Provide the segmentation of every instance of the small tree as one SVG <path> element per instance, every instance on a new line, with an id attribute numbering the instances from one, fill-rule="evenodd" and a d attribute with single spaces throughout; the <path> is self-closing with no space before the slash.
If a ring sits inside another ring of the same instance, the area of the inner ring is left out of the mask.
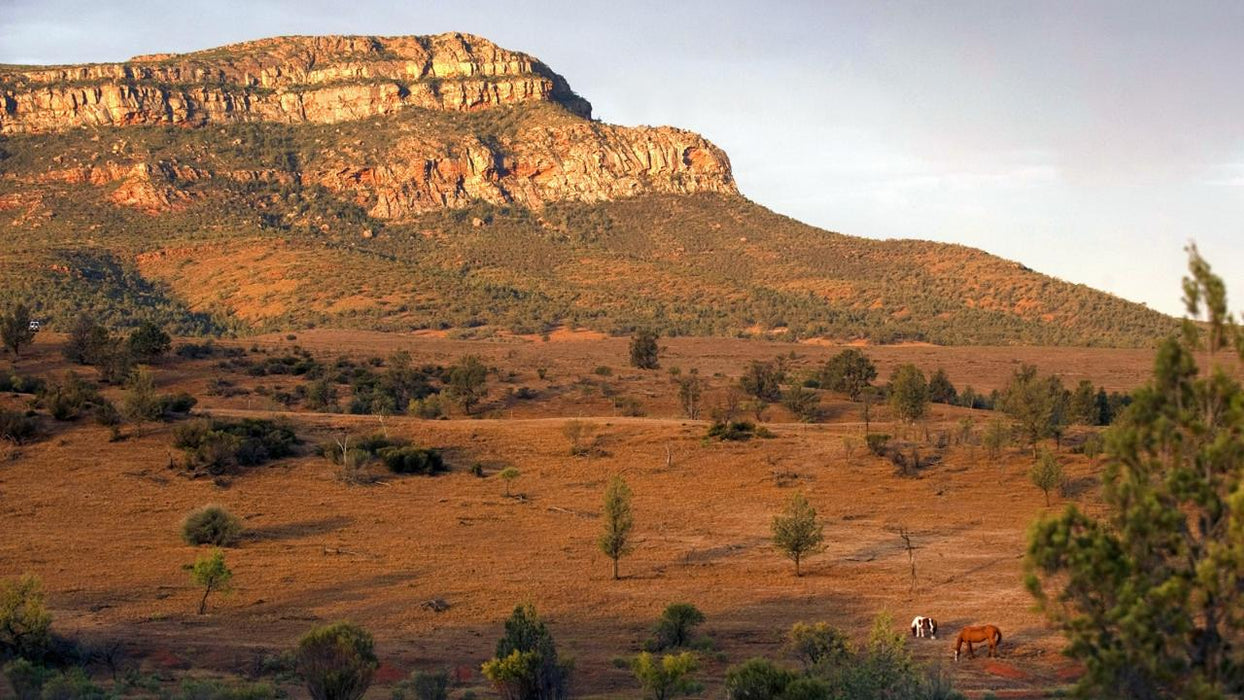
<path id="1" fill-rule="evenodd" d="M 761 401 L 770 403 L 780 401 L 782 397 L 782 389 L 781 384 L 785 378 L 785 373 L 777 361 L 752 361 L 740 379 L 740 388 L 747 394 Z"/>
<path id="2" fill-rule="evenodd" d="M 630 536 L 633 525 L 631 506 L 632 492 L 621 476 L 614 476 L 607 488 L 604 496 L 603 529 L 598 539 L 598 545 L 601 551 L 613 561 L 613 580 L 619 580 L 619 559 L 632 551 Z"/>
<path id="3" fill-rule="evenodd" d="M 479 358 L 474 355 L 466 355 L 459 360 L 458 364 L 451 368 L 449 375 L 448 393 L 461 405 L 464 412 L 470 414 L 475 406 L 479 403 L 486 394 L 487 369 Z"/>
<path id="4" fill-rule="evenodd" d="M 1030 469 L 1029 475 L 1033 484 L 1044 492 L 1047 508 L 1050 504 L 1049 494 L 1051 490 L 1055 489 L 1062 483 L 1064 478 L 1061 463 L 1048 449 L 1042 449 L 1037 460 Z"/>
<path id="5" fill-rule="evenodd" d="M 481 673 L 491 681 L 506 700 L 560 700 L 566 697 L 571 666 L 559 660 L 554 640 L 546 625 L 538 617 L 533 606 L 517 606 L 505 625 L 505 633 L 497 644 L 494 658 L 483 664 Z"/>
<path id="6" fill-rule="evenodd" d="M 692 642 L 694 628 L 703 623 L 705 619 L 705 615 L 691 603 L 672 603 L 666 607 L 654 628 L 654 636 L 651 645 L 656 652 L 664 649 L 686 647 Z"/>
<path id="7" fill-rule="evenodd" d="M 679 695 L 689 695 L 699 692 L 702 687 L 690 675 L 699 667 L 695 655 L 689 651 L 674 655 L 665 655 L 658 659 L 648 652 L 642 652 L 632 662 L 632 672 L 644 692 L 644 696 L 658 700 L 664 700 Z"/>
<path id="8" fill-rule="evenodd" d="M 511 483 L 521 476 L 521 471 L 514 467 L 507 467 L 501 471 L 498 475 L 505 483 L 505 497 L 511 497 Z"/>
<path id="9" fill-rule="evenodd" d="M 187 544 L 196 545 L 210 544 L 220 547 L 234 546 L 240 539 L 243 529 L 241 521 L 221 506 L 211 505 L 192 512 L 182 523 L 182 538 Z"/>
<path id="10" fill-rule="evenodd" d="M 29 310 L 24 304 L 20 303 L 0 317 L 0 340 L 15 358 L 19 357 L 21 348 L 32 343 L 36 332 L 31 326 L 31 318 Z"/>
<path id="11" fill-rule="evenodd" d="M 1011 429 L 1003 419 L 995 417 L 988 422 L 983 432 L 981 440 L 989 458 L 996 459 L 1000 457 L 1003 448 L 1011 441 Z"/>
<path id="12" fill-rule="evenodd" d="M 1033 456 L 1037 456 L 1037 444 L 1040 440 L 1061 433 L 1065 426 L 1066 402 L 1061 381 L 1056 377 L 1040 378 L 1036 366 L 1023 365 L 1013 376 L 1001 399 L 1000 406 L 1004 412 L 1015 420 L 1019 430 L 1033 451 Z"/>
<path id="13" fill-rule="evenodd" d="M 896 416 L 905 422 L 911 423 L 925 416 L 929 402 L 929 389 L 924 373 L 913 364 L 904 364 L 895 369 L 890 382 L 890 405 Z"/>
<path id="14" fill-rule="evenodd" d="M 1081 380 L 1071 394 L 1068 409 L 1068 419 L 1070 423 L 1088 426 L 1094 426 L 1098 424 L 1100 419 L 1100 411 L 1097 401 L 1098 392 L 1090 380 Z"/>
<path id="15" fill-rule="evenodd" d="M 828 390 L 844 393 L 853 401 L 858 401 L 863 391 L 877 376 L 876 367 L 862 351 L 850 347 L 829 359 L 822 368 L 820 374 L 821 387 Z"/>
<path id="16" fill-rule="evenodd" d="M 148 363 L 154 362 L 168 353 L 171 348 L 171 339 L 167 333 L 157 325 L 149 321 L 143 321 L 130 335 L 127 342 L 129 353 L 137 362 Z"/>
<path id="17" fill-rule="evenodd" d="M 114 341 L 106 329 L 95 321 L 90 315 L 84 313 L 79 315 L 71 329 L 62 352 L 66 359 L 84 365 L 100 364 L 108 355 Z"/>
<path id="18" fill-rule="evenodd" d="M 840 630 L 824 622 L 810 623 L 796 622 L 787 633 L 785 649 L 800 660 L 806 670 L 824 664 L 837 664 L 847 659 L 852 653 L 849 637 Z"/>
<path id="19" fill-rule="evenodd" d="M 586 422 L 581 420 L 573 419 L 567 421 L 563 426 L 563 435 L 567 438 L 570 443 L 570 454 L 576 456 L 582 456 L 587 454 L 591 451 L 583 445 L 584 439 L 589 436 L 592 430 L 592 426 Z"/>
<path id="20" fill-rule="evenodd" d="M 655 331 L 648 329 L 643 329 L 636 332 L 630 341 L 629 353 L 631 366 L 641 369 L 651 370 L 659 368 L 659 358 L 658 335 Z"/>
<path id="21" fill-rule="evenodd" d="M 957 390 L 950 381 L 947 374 L 944 369 L 938 368 L 931 377 L 929 381 L 929 400 L 934 403 L 939 403 L 951 405 L 956 404 L 957 394 Z"/>
<path id="22" fill-rule="evenodd" d="M 315 700 L 358 700 L 364 696 L 379 665 L 372 636 L 362 628 L 347 622 L 337 622 L 310 631 L 299 639 L 295 652 L 296 664 L 305 682 L 310 695 Z"/>
<path id="23" fill-rule="evenodd" d="M 155 390 L 153 375 L 148 369 L 141 367 L 133 373 L 128 385 L 128 390 L 124 398 L 122 411 L 126 419 L 135 424 L 137 432 L 141 432 L 141 428 L 144 422 L 156 420 L 162 415 L 162 404 Z"/>
<path id="24" fill-rule="evenodd" d="M 206 614 L 208 597 L 212 592 L 227 593 L 231 590 L 232 571 L 227 567 L 222 550 L 217 549 L 209 554 L 199 556 L 193 564 L 184 566 L 190 571 L 191 580 L 197 585 L 203 587 L 204 591 L 198 609 L 198 615 Z"/>
<path id="25" fill-rule="evenodd" d="M 823 549 L 823 525 L 818 521 L 816 511 L 802 494 L 797 493 L 792 496 L 783 512 L 773 518 L 772 529 L 774 546 L 795 563 L 796 576 L 801 576 L 800 564 L 802 559 Z"/>
<path id="26" fill-rule="evenodd" d="M 691 373 L 677 378 L 679 398 L 680 404 L 686 417 L 693 420 L 698 419 L 701 411 L 701 399 L 705 383 L 693 369 Z"/>
<path id="27" fill-rule="evenodd" d="M 803 422 L 814 422 L 820 417 L 820 398 L 816 392 L 802 386 L 790 386 L 783 394 L 782 404 L 794 415 Z"/>
<path id="28" fill-rule="evenodd" d="M 27 574 L 18 578 L 0 581 L 0 657 L 11 656 L 38 658 L 50 640 L 51 617 L 47 610 L 40 580 L 35 576 Z"/>

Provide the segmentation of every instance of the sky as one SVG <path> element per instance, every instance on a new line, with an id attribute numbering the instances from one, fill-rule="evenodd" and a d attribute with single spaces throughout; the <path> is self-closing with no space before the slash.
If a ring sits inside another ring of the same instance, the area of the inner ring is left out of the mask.
<path id="1" fill-rule="evenodd" d="M 1232 309 L 1244 307 L 1244 2 L 983 1 L 979 2 L 748 2 L 551 0 L 547 1 L 203 0 L 191 4 L 156 0 L 0 0 L 0 63 L 40 64 L 119 61 L 138 54 L 187 51 L 269 36 L 295 34 L 427 34 L 458 30 L 484 36 L 507 48 L 531 53 L 561 74 L 594 106 L 594 117 L 619 125 L 670 124 L 702 133 L 728 152 L 741 192 L 761 205 L 821 228 L 873 238 L 920 238 L 975 246 L 1068 281 L 1086 284 L 1168 313 L 1182 315 L 1180 280 L 1186 269 L 1185 246 L 1193 240 L 1235 294 Z"/>

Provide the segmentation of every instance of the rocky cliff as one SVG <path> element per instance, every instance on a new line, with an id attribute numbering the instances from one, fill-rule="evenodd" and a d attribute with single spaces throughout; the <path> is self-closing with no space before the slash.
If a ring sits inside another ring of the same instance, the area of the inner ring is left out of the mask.
<path id="1" fill-rule="evenodd" d="M 52 67 L 8 67 L 0 71 L 0 134 L 22 139 L 87 129 L 106 139 L 120 127 L 203 129 L 216 126 L 285 125 L 307 129 L 367 120 L 373 135 L 384 134 L 383 146 L 364 153 L 321 129 L 315 139 L 282 136 L 287 140 L 307 142 L 269 177 L 320 185 L 346 197 L 377 218 L 398 219 L 444 208 L 462 208 L 478 201 L 536 209 L 553 201 L 597 202 L 648 193 L 736 192 L 726 154 L 695 133 L 664 127 L 623 128 L 591 121 L 591 105 L 572 91 L 565 80 L 536 59 L 470 35 L 445 34 L 425 37 L 292 37 L 261 40 L 189 54 L 137 57 L 126 63 Z M 209 144 L 201 153 L 170 159 L 133 146 L 142 131 L 126 130 L 136 135 L 113 147 L 108 162 L 57 162 L 37 177 L 102 184 L 122 181 L 110 201 L 156 213 L 186 198 L 178 187 L 203 179 L 239 177 L 236 168 L 221 169 L 210 155 L 229 143 Z"/>

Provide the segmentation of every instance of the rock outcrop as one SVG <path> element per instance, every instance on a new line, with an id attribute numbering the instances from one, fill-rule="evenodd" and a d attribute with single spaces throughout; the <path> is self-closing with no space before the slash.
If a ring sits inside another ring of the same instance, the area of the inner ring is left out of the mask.
<path id="1" fill-rule="evenodd" d="M 114 203 L 156 213 L 187 199 L 178 184 L 215 178 L 320 185 L 364 207 L 371 216 L 396 220 L 443 208 L 462 208 L 478 201 L 535 208 L 559 201 L 598 202 L 649 193 L 737 193 L 726 154 L 698 134 L 669 127 L 620 127 L 591 121 L 591 105 L 573 92 L 563 78 L 535 59 L 469 35 L 447 34 L 427 37 L 292 37 L 261 40 L 188 54 L 137 57 L 126 63 L 73 66 L 11 68 L 0 71 L 0 134 L 29 137 L 84 128 L 98 132 L 134 125 L 197 128 L 235 123 L 334 124 L 388 115 L 376 129 L 430 109 L 451 119 L 468 120 L 457 113 L 496 110 L 518 111 L 507 129 L 469 121 L 450 122 L 451 129 L 394 127 L 383 148 L 363 156 L 347 144 L 326 142 L 285 170 L 219 168 L 208 159 L 172 160 L 114 147 L 121 159 L 50 168 L 36 179 L 91 184 L 121 183 L 109 197 Z"/>
<path id="2" fill-rule="evenodd" d="M 407 107 L 460 111 L 531 102 L 556 102 L 583 118 L 590 118 L 591 104 L 574 94 L 564 79 L 530 56 L 505 50 L 481 38 L 458 33 L 425 37 L 294 37 L 267 39 L 188 54 L 138 57 L 126 63 L 17 68 L 0 71 L 0 133 L 49 133 L 81 126 L 149 124 L 199 125 L 243 121 L 260 121 L 330 123 L 393 113 Z"/>

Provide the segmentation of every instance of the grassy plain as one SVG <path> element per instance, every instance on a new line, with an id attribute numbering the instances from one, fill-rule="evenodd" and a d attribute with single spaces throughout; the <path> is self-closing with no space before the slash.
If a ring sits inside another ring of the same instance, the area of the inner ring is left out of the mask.
<path id="1" fill-rule="evenodd" d="M 662 370 L 640 371 L 626 367 L 626 340 L 586 332 L 488 341 L 451 340 L 434 334 L 314 331 L 233 341 L 254 355 L 281 354 L 296 344 L 322 359 L 384 357 L 406 349 L 416 364 L 449 364 L 469 352 L 499 368 L 479 417 L 430 420 L 292 411 L 257 393 L 226 398 L 206 395 L 207 381 L 224 376 L 213 360 L 168 360 L 155 369 L 161 390 L 188 390 L 201 400 L 195 411 L 221 416 L 282 416 L 291 421 L 307 444 L 301 455 L 224 480 L 191 479 L 176 467 L 171 425 L 147 426 L 141 436 L 114 442 L 94 423 L 45 423 L 48 439 L 8 450 L 0 464 L 0 573 L 34 572 L 44 579 L 58 631 L 85 639 L 122 639 L 133 662 L 149 673 L 252 675 L 311 626 L 345 617 L 374 632 L 383 664 L 374 695 L 413 669 L 451 669 L 466 688 L 488 691 L 479 673 L 515 603 L 532 602 L 549 622 L 563 654 L 575 658 L 574 691 L 580 697 L 635 697 L 638 692 L 627 670 L 612 661 L 636 653 L 665 604 L 693 602 L 708 616 L 702 631 L 716 641 L 699 674 L 713 697 L 727 666 L 759 654 L 781 659 L 781 635 L 795 621 L 827 620 L 862 640 L 875 613 L 888 609 L 901 627 L 916 614 L 936 616 L 943 628 L 938 640 L 911 640 L 917 659 L 946 664 L 958 687 L 974 695 L 1033 697 L 1066 684 L 1076 671 L 1058 653 L 1061 641 L 1041 622 L 1020 582 L 1026 527 L 1046 506 L 1026 476 L 1031 457 L 1016 446 L 994 461 L 976 444 L 952 444 L 914 478 L 899 477 L 890 462 L 866 452 L 858 406 L 826 394 L 824 423 L 798 424 L 780 407 L 769 408 L 765 424 L 775 436 L 738 443 L 704 441 L 707 422 L 683 419 L 667 368 L 696 369 L 710 381 L 710 407 L 750 360 L 787 356 L 794 368 L 812 368 L 838 347 L 721 339 L 662 339 Z M 1139 349 L 867 347 L 884 380 L 900 361 L 945 368 L 955 385 L 999 389 L 1021 361 L 1060 374 L 1069 386 L 1084 377 L 1113 391 L 1134 388 L 1146 379 L 1153 353 Z M 348 433 L 359 435 L 383 431 L 443 450 L 452 471 L 440 477 L 389 477 L 370 486 L 347 485 L 309 446 Z M 196 593 L 182 568 L 197 552 L 178 538 L 178 525 L 189 510 L 217 502 L 243 518 L 249 534 L 239 548 L 226 551 L 237 591 L 196 616 Z M 825 520 L 827 550 L 809 559 L 801 579 L 768 543 L 770 518 L 794 491 L 803 491 Z M 622 581 L 611 581 L 609 561 L 595 549 L 602 493 L 612 474 L 623 474 L 634 490 L 637 547 L 622 563 Z M 950 641 L 959 625 L 996 623 L 1005 633 L 1001 659 L 950 662 Z M 1099 465 L 1063 449 L 1069 487 L 1052 508 L 1072 501 L 1096 508 Z M 18 370 L 54 376 L 71 368 L 60 359 L 57 337 L 44 333 Z M 931 433 L 954 431 L 965 416 L 980 429 L 992 413 L 938 405 L 926 426 Z M 586 457 L 572 457 L 562 428 L 570 418 L 588 422 L 598 449 Z M 290 388 L 299 378 L 227 375 L 240 388 Z M 872 427 L 922 443 L 924 428 L 893 425 L 883 409 Z M 495 474 L 508 465 L 521 470 L 510 499 Z M 616 396 L 635 398 L 642 416 L 618 416 Z M 899 529 L 909 532 L 916 547 L 914 580 Z M 442 613 L 421 606 L 436 597 L 450 604 Z M 529 387 L 535 398 L 513 399 L 516 387 Z M 23 397 L 4 396 L 6 406 L 23 405 Z M 486 477 L 468 473 L 478 462 Z"/>

